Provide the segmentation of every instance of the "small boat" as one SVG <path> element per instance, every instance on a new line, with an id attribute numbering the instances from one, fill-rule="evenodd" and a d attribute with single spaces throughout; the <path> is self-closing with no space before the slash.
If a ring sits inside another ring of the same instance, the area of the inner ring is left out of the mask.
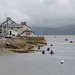
<path id="1" fill-rule="evenodd" d="M 67 37 L 64 41 L 68 41 Z"/>
<path id="2" fill-rule="evenodd" d="M 64 64 L 64 60 L 61 60 L 61 64 Z"/>
<path id="3" fill-rule="evenodd" d="M 48 46 L 47 51 L 49 51 L 50 50 Z"/>
<path id="4" fill-rule="evenodd" d="M 40 49 L 40 45 L 38 45 L 38 49 Z"/>
<path id="5" fill-rule="evenodd" d="M 51 50 L 49 54 L 53 54 L 55 53 Z"/>
<path id="6" fill-rule="evenodd" d="M 40 46 L 43 47 L 43 45 Z"/>
<path id="7" fill-rule="evenodd" d="M 56 37 L 57 36 L 53 37 L 56 38 Z"/>
<path id="8" fill-rule="evenodd" d="M 56 54 L 54 52 L 52 53 L 50 52 L 49 54 Z"/>
<path id="9" fill-rule="evenodd" d="M 43 49 L 42 54 L 45 54 L 45 51 Z"/>
<path id="10" fill-rule="evenodd" d="M 12 38 L 12 35 L 5 35 L 5 38 Z"/>
<path id="11" fill-rule="evenodd" d="M 70 40 L 70 43 L 73 43 L 73 40 Z"/>

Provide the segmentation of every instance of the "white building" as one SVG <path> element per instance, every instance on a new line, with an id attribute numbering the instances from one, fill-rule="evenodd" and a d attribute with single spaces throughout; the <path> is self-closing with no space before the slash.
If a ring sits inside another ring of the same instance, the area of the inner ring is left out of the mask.
<path id="1" fill-rule="evenodd" d="M 21 24 L 18 24 L 12 20 L 11 19 L 9 16 L 6 21 L 5 21 L 1 24 L 2 28 L 2 33 L 8 34 L 6 33 L 14 35 L 26 36 L 30 36 L 31 37 L 35 35 L 33 31 L 32 32 L 31 28 L 26 25 L 26 22 L 21 22 Z"/>

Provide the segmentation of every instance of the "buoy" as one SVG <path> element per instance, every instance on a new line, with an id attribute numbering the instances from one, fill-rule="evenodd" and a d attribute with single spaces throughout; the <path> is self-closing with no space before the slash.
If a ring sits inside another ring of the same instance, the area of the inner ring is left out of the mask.
<path id="1" fill-rule="evenodd" d="M 65 61 L 61 60 L 61 64 L 64 64 L 64 62 Z"/>
<path id="2" fill-rule="evenodd" d="M 53 44 L 50 45 L 53 46 Z"/>
<path id="3" fill-rule="evenodd" d="M 73 40 L 70 40 L 70 43 L 73 43 Z"/>

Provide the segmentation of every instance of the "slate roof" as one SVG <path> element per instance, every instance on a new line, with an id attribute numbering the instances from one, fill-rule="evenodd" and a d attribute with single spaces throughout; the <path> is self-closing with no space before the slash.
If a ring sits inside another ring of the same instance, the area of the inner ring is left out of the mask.
<path id="1" fill-rule="evenodd" d="M 24 27 L 20 24 L 9 24 L 8 27 L 22 27 L 20 28 Z"/>
<path id="2" fill-rule="evenodd" d="M 16 27 L 14 28 L 18 27 L 22 28 L 23 26 L 20 24 L 8 24 L 8 27 Z M 5 24 L 2 25 L 3 27 L 7 25 Z"/>
<path id="3" fill-rule="evenodd" d="M 7 20 L 5 21 L 0 25 L 6 24 L 4 23 L 8 23 L 6 22 L 9 21 L 7 22 L 11 21 L 11 23 L 18 24 L 12 20 Z"/>
<path id="4" fill-rule="evenodd" d="M 8 21 L 8 27 L 12 27 L 17 28 L 17 27 L 22 28 L 24 26 L 22 24 L 18 24 L 14 21 L 10 19 L 5 21 L 1 24 L 4 28 L 6 25 Z M 24 25 L 26 26 L 31 29 L 28 25 Z"/>

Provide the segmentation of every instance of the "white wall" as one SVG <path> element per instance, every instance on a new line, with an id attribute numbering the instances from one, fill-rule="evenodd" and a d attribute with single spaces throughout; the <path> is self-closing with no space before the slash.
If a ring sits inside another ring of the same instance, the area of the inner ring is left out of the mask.
<path id="1" fill-rule="evenodd" d="M 8 31 L 9 35 L 11 30 L 11 34 L 17 35 L 17 32 L 10 29 Z"/>
<path id="2" fill-rule="evenodd" d="M 25 32 L 22 34 L 20 35 L 23 36 L 34 37 L 35 35 L 32 31 L 30 35 L 26 35 L 26 32 Z"/>

